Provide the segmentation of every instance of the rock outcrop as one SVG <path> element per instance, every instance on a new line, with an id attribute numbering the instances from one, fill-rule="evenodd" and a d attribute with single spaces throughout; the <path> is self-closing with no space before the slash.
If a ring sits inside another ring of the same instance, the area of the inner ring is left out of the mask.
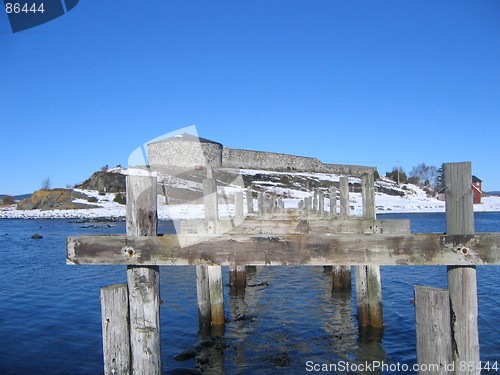
<path id="1" fill-rule="evenodd" d="M 120 174 L 120 173 L 104 171 L 101 170 L 93 173 L 91 177 L 86 180 L 81 184 L 74 187 L 81 189 L 93 190 L 101 192 L 110 193 L 126 192 L 125 175 Z"/>
<path id="2" fill-rule="evenodd" d="M 88 200 L 88 197 L 82 193 L 76 192 L 70 189 L 53 189 L 51 190 L 39 190 L 35 192 L 28 198 L 22 200 L 18 203 L 17 208 L 19 210 L 29 210 L 38 209 L 43 210 L 66 209 L 75 209 L 94 208 L 97 206 L 83 203 L 74 203 L 73 200 L 80 199 Z"/>

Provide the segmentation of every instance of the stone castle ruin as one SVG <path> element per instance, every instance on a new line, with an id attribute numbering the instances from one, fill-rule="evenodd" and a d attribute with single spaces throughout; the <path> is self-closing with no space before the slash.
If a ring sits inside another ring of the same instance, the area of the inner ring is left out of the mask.
<path id="1" fill-rule="evenodd" d="M 154 170 L 162 171 L 166 169 L 177 170 L 182 169 L 187 170 L 202 169 L 209 165 L 212 169 L 229 168 L 263 170 L 282 172 L 310 172 L 354 176 L 358 177 L 366 173 L 373 174 L 376 168 L 372 167 L 340 164 L 326 164 L 315 158 L 267 152 L 228 148 L 219 143 L 203 138 L 188 134 L 180 134 L 175 136 L 148 144 L 148 158 L 150 167 Z"/>

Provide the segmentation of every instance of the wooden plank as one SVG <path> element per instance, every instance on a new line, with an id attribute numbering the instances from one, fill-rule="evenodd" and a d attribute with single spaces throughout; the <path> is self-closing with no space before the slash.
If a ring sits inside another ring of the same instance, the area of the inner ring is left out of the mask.
<path id="1" fill-rule="evenodd" d="M 162 374 L 160 344 L 160 321 L 159 316 L 160 298 L 159 267 L 155 266 L 130 266 L 127 270 L 129 297 L 131 361 L 133 374 Z M 139 176 L 127 176 L 127 193 L 126 226 L 128 236 L 142 236 L 146 238 L 157 235 L 157 183 L 155 177 Z"/>
<path id="2" fill-rule="evenodd" d="M 410 225 L 409 220 L 367 220 L 359 218 L 340 218 L 332 220 L 322 220 L 311 216 L 306 219 L 292 216 L 288 219 L 286 215 L 274 215 L 275 218 L 266 220 L 256 216 L 247 217 L 243 222 L 235 227 L 234 220 L 219 220 L 217 223 L 217 233 L 244 234 L 252 235 L 257 234 L 304 234 L 313 232 L 318 234 L 347 233 L 385 233 L 402 234 L 410 232 Z M 205 220 L 190 220 L 182 222 L 181 226 L 188 231 L 183 233 L 199 234 L 209 234 L 213 233 Z"/>
<path id="3" fill-rule="evenodd" d="M 420 286 L 415 286 L 415 307 L 416 329 L 417 360 L 420 367 L 430 369 L 424 373 L 441 374 L 452 374 L 451 368 L 452 363 L 452 354 L 450 301 L 448 291 L 444 289 Z M 428 368 L 428 366 L 433 366 L 433 368 Z"/>
<path id="4" fill-rule="evenodd" d="M 67 237 L 67 264 L 110 264 L 193 265 L 339 265 L 500 265 L 500 233 L 479 233 L 474 236 L 450 236 L 439 234 L 346 234 L 327 235 L 305 234 L 272 236 L 260 235 L 166 235 L 159 237 L 128 237 L 123 235 L 103 236 L 96 235 Z"/>
<path id="5" fill-rule="evenodd" d="M 100 294 L 102 322 L 104 365 L 104 375 L 123 374 L 130 374 L 130 347 L 129 314 L 128 289 L 126 284 L 116 284 L 101 288 Z"/>
<path id="6" fill-rule="evenodd" d="M 454 343 L 453 358 L 455 366 L 455 374 L 480 374 L 480 359 L 478 325 L 477 286 L 475 267 L 448 267 L 448 287 L 450 295 L 452 313 L 454 317 L 452 323 L 453 345 Z M 446 216 L 447 234 L 454 235 L 474 235 L 474 218 L 472 198 L 472 167 L 470 162 L 465 163 L 448 163 L 444 165 L 446 196 Z M 474 371 L 463 367 L 463 363 L 474 364 Z"/>

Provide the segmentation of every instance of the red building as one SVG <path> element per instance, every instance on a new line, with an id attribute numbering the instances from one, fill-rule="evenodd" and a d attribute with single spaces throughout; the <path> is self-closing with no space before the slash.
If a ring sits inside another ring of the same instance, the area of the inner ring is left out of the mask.
<path id="1" fill-rule="evenodd" d="M 481 183 L 483 182 L 479 178 L 474 175 L 472 177 L 472 184 L 473 204 L 480 204 L 481 202 L 482 192 L 482 188 Z M 444 187 L 438 191 L 438 200 L 445 201 L 445 189 Z"/>
<path id="2" fill-rule="evenodd" d="M 473 200 L 473 204 L 480 204 L 481 202 L 482 192 L 482 188 L 481 183 L 483 182 L 479 178 L 474 175 L 472 177 L 472 186 Z"/>

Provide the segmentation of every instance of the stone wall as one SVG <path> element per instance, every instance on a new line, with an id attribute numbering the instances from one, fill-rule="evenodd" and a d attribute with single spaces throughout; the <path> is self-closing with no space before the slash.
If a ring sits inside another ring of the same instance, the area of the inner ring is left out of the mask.
<path id="1" fill-rule="evenodd" d="M 209 165 L 215 168 L 234 168 L 264 170 L 288 172 L 312 172 L 354 176 L 360 176 L 365 173 L 373 173 L 376 169 L 371 167 L 337 164 L 325 164 L 316 158 L 290 155 L 278 153 L 228 148 L 219 143 L 188 135 L 181 135 L 164 140 L 148 144 L 148 158 L 149 164 L 154 170 L 175 169 L 185 169 L 189 170 Z"/>
<path id="2" fill-rule="evenodd" d="M 223 147 L 222 162 L 223 167 L 255 169 L 284 171 L 305 170 L 315 170 L 321 163 L 318 159 L 277 153 L 256 151 L 248 150 L 234 149 Z"/>
<path id="3" fill-rule="evenodd" d="M 339 164 L 325 164 L 315 158 L 268 152 L 254 151 L 250 150 L 234 149 L 224 147 L 222 154 L 222 166 L 225 168 L 236 168 L 294 172 L 307 172 L 328 173 L 341 175 L 360 176 L 365 173 L 373 173 L 376 168 L 363 166 Z"/>
<path id="4" fill-rule="evenodd" d="M 198 166 L 203 167 L 210 164 L 213 168 L 221 167 L 222 163 L 222 145 L 218 143 L 181 141 L 169 141 L 165 141 L 150 143 L 148 146 L 148 157 L 149 165 L 154 169 L 165 167 L 183 168 L 190 169 Z"/>

